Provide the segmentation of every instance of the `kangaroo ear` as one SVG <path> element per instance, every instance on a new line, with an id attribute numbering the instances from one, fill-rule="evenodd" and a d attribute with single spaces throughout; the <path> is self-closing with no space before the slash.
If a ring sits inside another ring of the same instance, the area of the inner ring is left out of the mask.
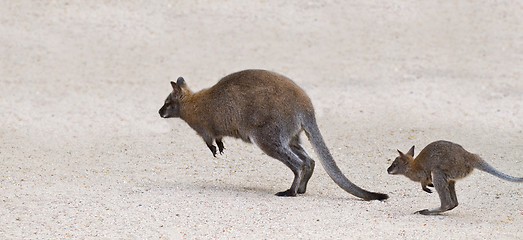
<path id="1" fill-rule="evenodd" d="M 180 85 L 172 81 L 171 80 L 171 85 L 173 89 L 173 94 L 176 96 L 180 94 L 181 92 L 181 90 Z"/>
<path id="2" fill-rule="evenodd" d="M 404 156 L 405 154 L 401 152 L 401 151 L 397 149 L 397 150 L 400 155 L 400 156 Z"/>
<path id="3" fill-rule="evenodd" d="M 410 147 L 412 148 L 407 152 L 407 155 L 410 155 L 412 158 L 414 155 L 414 150 L 415 146 Z"/>
<path id="4" fill-rule="evenodd" d="M 177 85 L 179 85 L 181 87 L 185 87 L 186 85 L 185 81 L 183 77 L 179 77 L 177 80 Z"/>

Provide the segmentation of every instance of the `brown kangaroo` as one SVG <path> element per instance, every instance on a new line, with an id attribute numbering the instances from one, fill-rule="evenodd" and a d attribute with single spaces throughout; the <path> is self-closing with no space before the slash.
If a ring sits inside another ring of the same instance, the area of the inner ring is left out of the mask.
<path id="1" fill-rule="evenodd" d="M 510 176 L 499 171 L 494 168 L 478 156 L 467 151 L 460 145 L 451 142 L 439 140 L 431 143 L 424 148 L 415 159 L 414 156 L 414 146 L 405 154 L 398 150 L 400 156 L 398 156 L 387 170 L 389 174 L 397 175 L 399 174 L 404 175 L 413 181 L 420 182 L 423 190 L 429 193 L 433 192 L 427 186 L 435 187 L 440 197 L 441 205 L 439 208 L 421 210 L 416 212 L 425 215 L 433 215 L 448 211 L 458 206 L 458 202 L 455 190 L 455 184 L 456 180 L 468 176 L 475 168 L 486 172 L 505 180 L 515 182 L 523 182 L 523 178 L 518 178 Z"/>
<path id="2" fill-rule="evenodd" d="M 228 136 L 242 139 L 243 141 L 253 143 L 268 155 L 282 162 L 294 172 L 294 178 L 290 189 L 275 194 L 279 196 L 292 196 L 305 193 L 308 182 L 313 173 L 315 163 L 307 154 L 300 143 L 300 133 L 304 130 L 318 154 L 325 169 L 334 182 L 346 191 L 365 200 L 383 200 L 389 198 L 386 194 L 370 192 L 358 187 L 345 177 L 334 161 L 323 139 L 316 122 L 313 106 L 309 98 L 304 91 L 288 78 L 273 72 L 262 70 L 245 70 L 228 75 L 223 78 L 213 87 L 194 93 L 190 90 L 182 77 L 178 78 L 177 83 L 171 82 L 173 90 L 168 96 L 159 112 L 162 118 L 178 117 L 182 119 L 201 136 L 215 157 L 217 152 L 213 140 L 218 146 L 218 150 L 221 154 L 224 149 L 222 138 Z"/>

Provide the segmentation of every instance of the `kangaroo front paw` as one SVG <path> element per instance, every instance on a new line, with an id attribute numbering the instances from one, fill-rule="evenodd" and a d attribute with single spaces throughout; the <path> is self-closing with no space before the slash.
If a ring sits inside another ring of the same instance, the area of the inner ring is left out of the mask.
<path id="1" fill-rule="evenodd" d="M 217 143 L 218 149 L 220 154 L 223 154 L 223 150 L 225 149 L 222 141 L 218 140 L 216 140 L 216 145 Z"/>
<path id="2" fill-rule="evenodd" d="M 207 145 L 210 150 L 212 153 L 214 157 L 216 157 L 217 151 L 215 146 L 213 145 Z"/>

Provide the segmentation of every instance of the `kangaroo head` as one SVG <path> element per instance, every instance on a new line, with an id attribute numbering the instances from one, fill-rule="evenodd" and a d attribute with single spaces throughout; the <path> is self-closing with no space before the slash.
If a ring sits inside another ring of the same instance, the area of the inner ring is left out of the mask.
<path id="1" fill-rule="evenodd" d="M 413 161 L 414 151 L 414 146 L 405 154 L 398 150 L 399 156 L 395 159 L 391 165 L 387 170 L 388 173 L 391 174 L 395 175 L 400 174 L 404 174 L 407 170 L 409 163 Z"/>
<path id="2" fill-rule="evenodd" d="M 190 92 L 186 85 L 185 80 L 181 77 L 179 77 L 176 83 L 171 81 L 171 85 L 173 89 L 171 93 L 167 97 L 163 105 L 159 111 L 159 113 L 162 118 L 167 118 L 180 117 L 180 108 L 181 102 Z"/>

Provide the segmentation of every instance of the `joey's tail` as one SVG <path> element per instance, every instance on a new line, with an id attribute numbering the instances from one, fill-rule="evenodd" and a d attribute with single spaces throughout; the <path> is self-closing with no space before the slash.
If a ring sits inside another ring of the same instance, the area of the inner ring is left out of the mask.
<path id="1" fill-rule="evenodd" d="M 478 164 L 475 166 L 474 167 L 480 170 L 484 171 L 502 179 L 513 182 L 523 182 L 523 178 L 514 177 L 506 174 L 496 169 L 478 156 L 479 160 Z"/>
<path id="2" fill-rule="evenodd" d="M 384 200 L 388 198 L 387 194 L 372 192 L 363 189 L 354 184 L 348 179 L 346 178 L 337 165 L 329 151 L 323 139 L 315 120 L 310 121 L 306 121 L 303 125 L 305 131 L 314 148 L 318 155 L 323 166 L 328 174 L 336 184 L 346 191 L 353 195 L 366 200 Z"/>

